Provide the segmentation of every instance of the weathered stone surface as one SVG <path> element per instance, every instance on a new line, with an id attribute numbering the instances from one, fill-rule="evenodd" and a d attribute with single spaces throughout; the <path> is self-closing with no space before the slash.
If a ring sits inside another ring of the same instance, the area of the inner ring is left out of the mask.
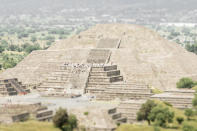
<path id="1" fill-rule="evenodd" d="M 107 40 L 107 44 L 109 40 L 121 40 L 120 43 L 119 48 L 110 48 L 114 46 L 113 42 L 105 46 L 108 50 L 110 49 L 111 53 L 110 58 L 108 62 L 118 65 L 119 69 L 124 77 L 125 82 L 142 82 L 148 85 L 153 86 L 157 88 L 164 89 L 175 88 L 175 84 L 180 78 L 185 77 L 195 76 L 197 73 L 197 55 L 188 52 L 177 44 L 168 41 L 160 37 L 159 35 L 152 31 L 143 27 L 134 25 L 110 24 L 104 25 L 98 25 L 90 29 L 75 36 L 70 37 L 66 40 L 61 41 L 55 44 L 46 51 L 34 51 L 13 69 L 9 69 L 4 72 L 0 75 L 0 78 L 11 78 L 16 77 L 21 81 L 26 84 L 36 84 L 40 83 L 46 79 L 45 75 L 54 71 L 60 66 L 66 62 L 75 63 L 87 63 L 88 56 L 91 50 L 101 46 L 97 46 L 100 41 Z M 104 44 L 100 47 L 104 48 Z"/>
<path id="2" fill-rule="evenodd" d="M 20 81 L 19 83 L 17 78 L 13 78 L 11 79 L 1 79 L 0 82 L 0 96 L 10 96 L 20 94 L 20 95 L 24 95 L 30 92 L 30 90 L 25 87 L 27 86 L 22 85 L 22 84 Z"/>
<path id="3" fill-rule="evenodd" d="M 172 104 L 173 107 L 181 109 L 192 108 L 192 99 L 193 101 L 195 91 L 193 90 L 171 90 L 167 91 L 163 92 L 165 93 L 159 94 L 158 94 L 151 96 L 151 99 L 155 99 L 164 101 L 169 103 Z"/>
<path id="4" fill-rule="evenodd" d="M 34 117 L 36 119 L 40 121 L 49 121 L 51 120 L 53 116 L 53 112 L 52 110 L 48 110 L 48 108 L 41 105 L 43 104 L 39 103 L 12 103 L 11 101 L 6 104 L 2 105 L 0 105 L 0 123 L 6 123 L 8 124 L 13 122 L 17 122 L 24 121 L 29 119 L 30 115 Z"/>

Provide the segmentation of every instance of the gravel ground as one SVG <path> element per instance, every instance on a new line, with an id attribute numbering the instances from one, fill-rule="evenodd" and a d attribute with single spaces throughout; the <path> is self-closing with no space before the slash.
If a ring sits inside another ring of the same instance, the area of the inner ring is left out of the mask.
<path id="1" fill-rule="evenodd" d="M 9 103 L 36 103 L 41 102 L 43 106 L 44 105 L 48 107 L 48 108 L 54 110 L 60 107 L 66 108 L 68 109 L 72 109 L 93 107 L 104 108 L 109 108 L 114 107 L 119 103 L 117 102 L 102 102 L 92 101 L 91 102 L 90 97 L 86 96 L 85 95 L 77 98 L 73 98 L 57 97 L 43 97 L 37 93 L 32 93 L 27 95 L 21 96 L 14 96 L 4 97 L 0 97 L 0 105 L 6 104 Z"/>

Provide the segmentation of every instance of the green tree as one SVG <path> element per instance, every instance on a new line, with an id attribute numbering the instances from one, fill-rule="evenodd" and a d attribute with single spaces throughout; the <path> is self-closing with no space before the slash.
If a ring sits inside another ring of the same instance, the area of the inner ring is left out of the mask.
<path id="1" fill-rule="evenodd" d="M 14 59 L 8 59 L 8 60 L 3 62 L 3 68 L 6 69 L 11 68 L 15 66 L 16 66 L 17 62 L 16 64 L 16 60 L 15 62 Z"/>
<path id="2" fill-rule="evenodd" d="M 174 116 L 174 112 L 170 111 L 169 108 L 161 106 L 162 105 L 158 105 L 152 109 L 150 114 L 148 118 L 153 122 L 155 123 L 155 125 L 163 127 L 166 127 L 167 123 L 172 123 L 173 121 Z"/>
<path id="3" fill-rule="evenodd" d="M 63 130 L 63 126 L 67 124 L 68 124 L 68 117 L 67 110 L 65 109 L 59 108 L 56 112 L 55 116 L 53 118 L 53 122 L 55 126 Z"/>
<path id="4" fill-rule="evenodd" d="M 27 45 L 27 47 L 25 49 L 26 52 L 29 53 L 30 53 L 35 50 L 40 50 L 41 48 L 39 44 L 35 44 L 33 45 Z"/>
<path id="5" fill-rule="evenodd" d="M 12 44 L 9 46 L 9 50 L 13 51 L 17 51 L 19 47 L 16 45 Z"/>
<path id="6" fill-rule="evenodd" d="M 37 39 L 34 35 L 33 37 L 32 35 L 31 40 L 33 43 L 37 41 Z"/>
<path id="7" fill-rule="evenodd" d="M 1 53 L 5 50 L 1 44 L 0 47 L 0 53 Z"/>
<path id="8" fill-rule="evenodd" d="M 197 54 L 197 43 L 191 45 L 189 44 L 186 45 L 186 49 L 190 52 L 192 52 L 196 54 Z"/>
<path id="9" fill-rule="evenodd" d="M 68 121 L 71 129 L 77 128 L 77 120 L 75 115 L 71 114 L 72 115 L 69 115 Z"/>
<path id="10" fill-rule="evenodd" d="M 180 81 L 176 83 L 178 89 L 179 88 L 189 88 L 190 89 L 194 86 L 195 86 L 196 83 L 191 80 L 193 79 L 187 78 L 183 78 L 179 80 Z"/>
<path id="11" fill-rule="evenodd" d="M 9 48 L 8 47 L 8 42 L 5 40 L 1 40 L 1 46 L 5 49 Z"/>
<path id="12" fill-rule="evenodd" d="M 184 119 L 183 117 L 177 117 L 176 119 L 179 124 L 183 124 L 181 123 L 185 120 Z"/>
<path id="13" fill-rule="evenodd" d="M 197 95 L 195 95 L 194 99 L 192 101 L 193 106 L 196 107 L 197 107 Z"/>
<path id="14" fill-rule="evenodd" d="M 77 120 L 75 116 L 76 115 L 68 115 L 67 110 L 65 109 L 59 108 L 56 113 L 54 117 L 53 118 L 53 122 L 55 126 L 59 128 L 63 131 L 71 131 L 75 128 L 77 127 Z"/>
<path id="15" fill-rule="evenodd" d="M 188 120 L 190 120 L 190 118 L 193 114 L 194 113 L 192 109 L 185 109 L 184 115 L 185 114 L 186 115 Z"/>
<path id="16" fill-rule="evenodd" d="M 139 121 L 146 120 L 150 126 L 150 119 L 148 117 L 151 111 L 156 105 L 153 100 L 147 100 L 147 102 L 141 106 L 141 107 L 137 114 L 137 120 Z"/>

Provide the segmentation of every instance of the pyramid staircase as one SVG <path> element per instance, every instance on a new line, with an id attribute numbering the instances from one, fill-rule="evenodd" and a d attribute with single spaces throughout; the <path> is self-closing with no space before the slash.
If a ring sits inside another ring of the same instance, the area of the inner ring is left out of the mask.
<path id="1" fill-rule="evenodd" d="M 88 60 L 87 58 L 87 63 L 92 63 L 97 64 L 106 63 L 109 58 L 110 58 L 111 52 L 109 49 L 91 49 L 89 53 Z"/>
<path id="2" fill-rule="evenodd" d="M 78 65 L 80 67 L 71 66 L 65 64 L 61 66 L 55 71 L 54 71 L 48 75 L 46 80 L 42 82 L 42 84 L 41 85 L 37 87 L 37 90 L 42 93 L 43 93 L 48 96 L 61 96 L 70 97 L 74 95 L 78 95 L 83 93 L 84 92 L 85 82 L 86 82 L 89 71 L 89 70 L 88 66 L 86 69 L 84 66 L 80 68 L 82 65 Z M 82 78 L 82 77 L 86 78 L 85 79 L 85 80 Z M 84 75 L 85 75 L 85 77 L 83 76 Z M 87 73 L 87 77 L 86 75 Z"/>
<path id="3" fill-rule="evenodd" d="M 51 121 L 53 117 L 53 111 L 48 109 L 47 107 L 39 107 L 41 108 L 37 109 L 36 114 L 36 119 L 39 121 Z"/>
<path id="4" fill-rule="evenodd" d="M 115 120 L 116 125 L 117 124 L 127 123 L 127 118 L 122 115 L 121 113 L 117 112 L 117 108 L 111 108 L 113 109 L 110 109 L 109 108 L 108 113 L 111 117 L 114 122 Z"/>
<path id="5" fill-rule="evenodd" d="M 109 66 L 105 65 L 107 66 L 93 67 L 91 68 L 87 84 L 85 91 L 85 93 L 88 93 L 92 95 L 95 95 L 97 100 L 112 100 L 118 98 L 122 100 L 129 99 L 144 99 L 149 98 L 152 94 L 150 89 L 145 85 L 141 85 L 133 83 L 124 83 L 123 78 L 120 73 L 120 70 L 118 70 L 117 65 L 111 65 Z"/>
<path id="6" fill-rule="evenodd" d="M 9 96 L 21 94 L 26 94 L 30 92 L 30 90 L 25 88 L 27 87 L 23 85 L 22 84 L 20 81 L 19 83 L 17 78 L 12 78 L 14 79 L 4 79 L 0 80 L 0 95 L 3 96 Z"/>
<path id="7" fill-rule="evenodd" d="M 38 86 L 37 90 L 40 92 L 49 92 L 50 90 L 54 93 L 50 95 L 52 95 L 57 96 L 62 95 L 64 94 L 65 86 L 69 83 L 71 76 L 72 72 L 65 68 L 59 68 L 59 69 L 49 74 L 50 75 L 46 77 L 48 78 L 44 81 L 43 82 L 40 86 Z"/>

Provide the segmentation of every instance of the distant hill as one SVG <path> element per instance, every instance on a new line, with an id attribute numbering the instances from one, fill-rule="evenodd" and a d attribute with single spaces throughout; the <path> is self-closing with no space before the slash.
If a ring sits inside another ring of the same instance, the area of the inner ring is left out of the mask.
<path id="1" fill-rule="evenodd" d="M 159 9 L 164 8 L 171 11 L 178 12 L 184 10 L 189 10 L 196 9 L 197 1 L 195 0 L 186 0 L 188 1 L 180 0 L 172 0 L 168 1 L 166 0 L 0 0 L 0 10 L 1 14 L 0 15 L 11 14 L 36 13 L 40 13 L 48 10 L 51 13 L 56 13 L 64 9 L 75 8 L 75 9 L 82 8 L 88 8 L 95 9 L 95 11 L 101 11 L 101 10 L 105 11 L 109 10 L 114 11 L 112 10 L 117 10 L 121 11 L 121 9 L 129 8 L 133 8 L 154 9 Z"/>

